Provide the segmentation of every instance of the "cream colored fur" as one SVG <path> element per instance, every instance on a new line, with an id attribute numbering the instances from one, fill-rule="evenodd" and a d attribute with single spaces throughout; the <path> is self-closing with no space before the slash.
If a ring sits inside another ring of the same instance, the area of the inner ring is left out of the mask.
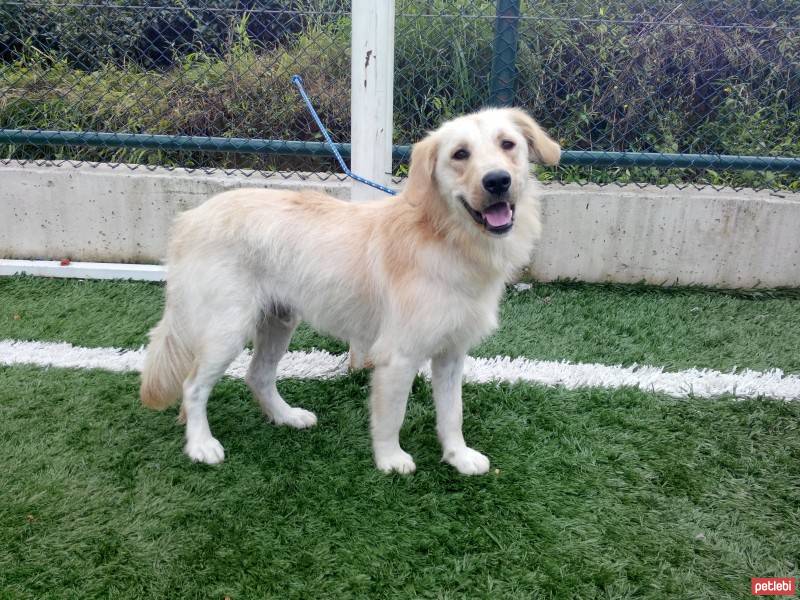
<path id="1" fill-rule="evenodd" d="M 275 386 L 275 368 L 301 318 L 319 330 L 350 342 L 356 363 L 372 362 L 371 426 L 375 463 L 382 471 L 413 472 L 416 465 L 398 442 L 411 382 L 422 363 L 432 358 L 432 379 L 443 459 L 465 474 L 486 473 L 489 459 L 466 445 L 462 436 L 461 375 L 465 352 L 497 326 L 499 301 L 505 284 L 528 260 L 540 229 L 537 185 L 529 173 L 529 159 L 555 165 L 561 150 L 526 113 L 515 109 L 490 109 L 447 122 L 414 147 L 409 178 L 402 194 L 365 203 L 348 203 L 317 193 L 243 189 L 223 193 L 178 217 L 169 248 L 166 313 L 152 333 L 140 394 L 145 405 L 163 409 L 182 395 L 186 429 L 186 452 L 192 460 L 215 464 L 224 458 L 223 448 L 210 432 L 205 407 L 212 386 L 248 341 L 254 341 L 255 352 L 246 381 L 272 422 L 303 428 L 317 423 L 313 413 L 287 405 Z M 515 207 L 513 228 L 502 236 L 490 233 L 473 220 L 461 200 L 478 212 L 494 201 L 480 183 L 485 174 L 499 168 L 512 175 L 507 197 Z M 460 148 L 470 152 L 467 160 L 453 158 Z"/>

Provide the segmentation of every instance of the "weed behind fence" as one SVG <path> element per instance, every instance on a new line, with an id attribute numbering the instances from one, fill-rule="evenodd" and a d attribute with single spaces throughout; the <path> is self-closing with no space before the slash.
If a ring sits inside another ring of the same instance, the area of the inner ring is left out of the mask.
<path id="1" fill-rule="evenodd" d="M 148 0 L 85 3 L 40 0 L 8 1 L 0 5 L 0 128 L 233 137 L 317 141 L 320 137 L 288 79 L 300 72 L 322 118 L 338 142 L 349 142 L 350 5 L 343 1 L 208 0 L 187 5 Z M 569 150 L 780 156 L 800 156 L 800 2 L 625 0 L 603 4 L 587 0 L 523 0 L 515 25 L 517 38 L 513 103 L 527 109 Z M 397 0 L 395 54 L 395 144 L 412 143 L 444 120 L 486 105 L 491 97 L 492 64 L 495 57 L 496 2 L 487 0 Z M 0 145 L 1 158 L 117 162 L 275 172 L 313 171 L 327 177 L 336 170 L 331 160 L 302 156 L 169 151 L 162 149 Z M 538 173 L 545 180 L 615 182 L 686 183 L 800 189 L 798 176 L 789 172 L 729 171 L 614 166 L 601 168 L 572 165 Z M 405 164 L 396 163 L 396 174 L 404 174 Z"/>

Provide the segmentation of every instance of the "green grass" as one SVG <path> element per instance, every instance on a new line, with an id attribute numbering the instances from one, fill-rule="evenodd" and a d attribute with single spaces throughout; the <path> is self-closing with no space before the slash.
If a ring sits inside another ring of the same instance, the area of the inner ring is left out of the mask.
<path id="1" fill-rule="evenodd" d="M 758 369 L 780 368 L 787 372 L 800 372 L 800 294 L 792 292 L 743 295 L 713 293 L 700 289 L 667 290 L 642 286 L 601 286 L 566 284 L 536 284 L 532 290 L 521 292 L 509 291 L 503 304 L 500 329 L 471 352 L 478 356 L 510 355 L 541 359 L 618 364 L 651 364 L 675 370 L 694 366 L 728 370 L 736 367 Z M 159 284 L 128 282 L 103 282 L 16 277 L 0 279 L 0 338 L 67 341 L 77 345 L 135 347 L 146 343 L 146 332 L 159 320 L 163 305 L 163 287 Z M 297 350 L 315 347 L 334 352 L 346 352 L 346 344 L 320 335 L 303 325 L 294 336 L 291 348 Z"/>
<path id="2" fill-rule="evenodd" d="M 164 301 L 163 284 L 139 282 L 62 280 L 27 277 L 0 278 L 0 338 L 32 340 L 65 341 L 78 345 L 94 347 L 111 346 L 127 348 L 135 348 L 147 343 L 147 332 L 160 320 Z M 347 345 L 333 339 L 321 336 L 306 326 L 301 326 L 293 339 L 291 349 L 305 349 L 314 347 L 336 353 L 346 351 Z"/>
<path id="3" fill-rule="evenodd" d="M 367 379 L 363 372 L 335 382 L 282 381 L 279 387 L 287 399 L 319 412 L 319 427 L 303 432 L 266 425 L 241 381 L 224 380 L 211 399 L 210 423 L 228 450 L 227 461 L 216 469 L 189 463 L 181 453 L 181 430 L 172 411 L 155 414 L 138 406 L 136 375 L 0 367 L 0 539 L 0 591 L 7 598 L 322 598 L 360 597 L 517 598 L 748 598 L 750 577 L 798 575 L 800 498 L 800 406 L 770 401 L 679 401 L 628 389 L 569 391 L 531 386 L 466 386 L 466 438 L 493 458 L 492 475 L 465 479 L 439 462 L 429 383 L 417 380 L 402 438 L 415 457 L 419 471 L 410 477 L 380 475 L 372 466 L 367 435 Z"/>
<path id="4" fill-rule="evenodd" d="M 206 8 L 183 6 L 180 18 L 172 9 L 132 10 L 137 0 L 119 1 L 113 7 L 52 5 L 0 7 L 0 126 L 8 128 L 316 140 L 320 138 L 288 78 L 299 72 L 321 118 L 337 141 L 349 140 L 350 20 L 346 2 L 310 2 L 311 11 L 289 28 L 286 14 L 256 15 L 243 10 L 210 20 Z M 604 6 L 555 0 L 530 0 L 522 5 L 513 103 L 531 112 L 565 149 L 639 152 L 793 156 L 800 154 L 800 106 L 797 101 L 799 47 L 793 28 L 798 14 L 796 3 L 732 1 L 710 21 L 708 3 L 654 0 L 646 4 L 651 17 L 668 15 L 693 35 L 676 35 L 673 25 L 641 26 L 642 0 L 607 2 Z M 487 0 L 430 0 L 398 3 L 394 55 L 393 139 L 400 144 L 412 143 L 448 119 L 490 104 L 495 2 Z M 330 159 L 227 153 L 2 144 L 0 154 L 3 158 L 116 162 L 197 168 L 320 171 L 337 170 Z M 542 172 L 542 178 L 565 182 L 687 184 L 800 190 L 800 178 L 792 172 L 737 171 L 635 167 L 596 168 L 571 165 Z M 270 22 L 281 35 L 277 43 L 261 44 L 247 24 Z M 194 30 L 187 39 L 175 39 L 178 18 Z M 765 21 L 775 27 L 748 27 Z M 395 165 L 398 175 L 406 165 Z"/>
<path id="5" fill-rule="evenodd" d="M 633 389 L 571 391 L 532 385 L 465 385 L 465 437 L 493 460 L 486 477 L 465 478 L 440 462 L 429 381 L 416 380 L 401 440 L 417 461 L 418 473 L 409 477 L 381 475 L 372 465 L 368 433 L 368 376 L 363 371 L 335 381 L 280 381 L 279 388 L 288 402 L 316 411 L 320 425 L 306 432 L 268 426 L 241 380 L 223 379 L 210 398 L 210 425 L 228 453 L 218 468 L 192 464 L 182 453 L 182 432 L 174 409 L 159 414 L 140 407 L 136 374 L 0 366 L 0 598 L 412 598 L 750 598 L 750 576 L 799 576 L 800 460 L 800 404 L 766 400 L 678 400 Z M 625 363 L 640 361 L 680 368 L 688 366 L 780 368 L 800 373 L 799 300 L 796 293 L 735 295 L 688 289 L 668 291 L 644 287 L 556 284 L 508 294 L 503 306 L 503 326 L 475 352 Z M 68 341 L 85 346 L 138 346 L 163 309 L 162 285 L 127 282 L 93 282 L 0 277 L 0 338 Z M 338 353 L 345 346 L 305 328 L 293 339 L 293 348 L 325 347 Z"/>

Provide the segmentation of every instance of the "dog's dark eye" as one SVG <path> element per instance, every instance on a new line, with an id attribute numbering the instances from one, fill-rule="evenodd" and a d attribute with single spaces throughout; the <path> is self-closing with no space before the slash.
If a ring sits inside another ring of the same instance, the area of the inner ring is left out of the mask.
<path id="1" fill-rule="evenodd" d="M 505 150 L 510 150 L 514 148 L 516 144 L 513 141 L 509 140 L 503 140 L 501 143 L 501 148 Z"/>
<path id="2" fill-rule="evenodd" d="M 470 155 L 469 151 L 465 149 L 458 149 L 451 157 L 455 160 L 466 160 Z"/>

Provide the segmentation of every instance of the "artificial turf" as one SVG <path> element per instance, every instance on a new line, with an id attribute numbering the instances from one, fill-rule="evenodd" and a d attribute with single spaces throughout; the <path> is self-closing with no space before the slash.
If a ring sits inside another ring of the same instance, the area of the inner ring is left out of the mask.
<path id="1" fill-rule="evenodd" d="M 173 411 L 154 413 L 138 405 L 136 375 L 20 367 L 0 368 L 0 539 L 0 591 L 8 598 L 326 598 L 358 597 L 517 598 L 747 598 L 750 576 L 798 576 L 800 497 L 800 406 L 777 401 L 679 401 L 631 389 L 570 391 L 525 385 L 466 386 L 466 439 L 493 458 L 491 473 L 469 479 L 440 463 L 428 382 L 417 380 L 402 438 L 417 460 L 418 473 L 407 477 L 382 475 L 372 467 L 367 431 L 367 377 L 362 372 L 337 381 L 283 381 L 278 385 L 287 400 L 318 412 L 319 426 L 304 432 L 266 425 L 241 381 L 223 380 L 212 395 L 210 424 L 227 449 L 226 463 L 214 468 L 190 463 L 181 452 L 181 432 Z"/>
<path id="2" fill-rule="evenodd" d="M 242 381 L 224 379 L 215 389 L 208 408 L 212 429 L 227 450 L 226 462 L 214 468 L 190 463 L 181 452 L 182 432 L 173 410 L 156 414 L 138 404 L 138 378 L 133 374 L 0 366 L 0 598 L 340 598 L 344 597 L 533 598 L 750 598 L 750 576 L 800 576 L 800 403 L 765 400 L 678 400 L 633 389 L 571 391 L 532 385 L 466 385 L 464 390 L 466 439 L 493 460 L 490 475 L 466 479 L 439 461 L 429 382 L 416 380 L 401 440 L 419 467 L 414 476 L 385 476 L 374 470 L 369 449 L 366 372 L 331 381 L 280 381 L 279 388 L 288 402 L 316 411 L 320 424 L 311 430 L 298 431 L 267 425 Z M 690 290 L 665 291 L 636 287 L 575 286 L 562 284 L 509 293 L 503 305 L 504 325 L 474 352 L 617 363 L 646 362 L 676 368 L 690 366 L 800 369 L 800 301 L 790 294 L 754 299 Z M 138 346 L 162 310 L 162 286 L 152 284 L 0 278 L 0 338 L 70 341 L 84 346 Z M 345 346 L 304 329 L 293 343 L 296 349 L 315 346 L 343 352 Z"/>
<path id="3" fill-rule="evenodd" d="M 794 373 L 800 372 L 800 293 L 787 291 L 774 294 L 733 295 L 692 288 L 670 290 L 640 286 L 602 286 L 567 284 L 538 284 L 522 293 L 509 288 L 502 306 L 500 329 L 471 352 L 474 356 L 523 356 L 540 359 L 611 364 L 650 364 L 671 370 L 702 367 L 728 371 L 735 368 L 767 369 L 777 368 Z M 0 338 L 63 341 L 85 346 L 137 347 L 146 343 L 146 332 L 159 320 L 163 306 L 163 285 L 155 283 L 59 280 L 24 277 L 0 278 Z M 303 324 L 296 333 L 289 349 L 297 350 L 315 347 L 337 353 L 346 351 L 346 344 L 318 334 Z"/>

